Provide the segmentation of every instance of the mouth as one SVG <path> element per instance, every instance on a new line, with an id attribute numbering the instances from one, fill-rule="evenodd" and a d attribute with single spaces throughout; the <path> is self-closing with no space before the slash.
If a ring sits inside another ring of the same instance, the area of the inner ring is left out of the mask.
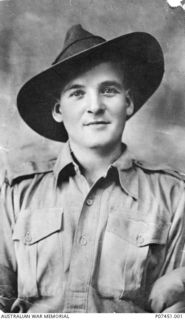
<path id="1" fill-rule="evenodd" d="M 87 123 L 86 122 L 85 126 L 94 126 L 103 125 L 107 125 L 111 123 L 107 121 L 92 121 Z"/>

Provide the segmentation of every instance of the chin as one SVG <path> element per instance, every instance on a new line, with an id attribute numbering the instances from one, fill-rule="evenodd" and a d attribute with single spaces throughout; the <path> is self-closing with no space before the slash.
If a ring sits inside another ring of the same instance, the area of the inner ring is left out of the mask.
<path id="1" fill-rule="evenodd" d="M 85 139 L 88 145 L 95 146 L 103 146 L 101 147 L 108 145 L 112 143 L 112 137 L 107 134 L 103 134 L 99 133 L 101 134 L 96 134 L 86 135 L 86 139 Z"/>
<path id="2" fill-rule="evenodd" d="M 88 143 L 88 147 L 91 149 L 103 149 L 111 147 L 112 144 L 114 144 L 109 141 L 103 142 L 105 141 L 98 141 L 94 142 L 90 141 L 92 142 Z"/>

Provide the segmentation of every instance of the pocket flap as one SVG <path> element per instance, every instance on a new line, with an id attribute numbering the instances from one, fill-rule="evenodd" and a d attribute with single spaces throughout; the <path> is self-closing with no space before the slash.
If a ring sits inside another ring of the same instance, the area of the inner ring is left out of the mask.
<path id="1" fill-rule="evenodd" d="M 23 241 L 25 245 L 30 245 L 62 229 L 63 221 L 63 210 L 60 208 L 41 208 L 43 209 L 26 210 L 22 211 L 15 225 L 13 236 L 13 240 L 18 240 Z"/>
<path id="2" fill-rule="evenodd" d="M 150 244 L 166 244 L 167 240 L 170 224 L 161 220 L 157 223 L 153 223 L 148 221 L 142 220 L 132 219 L 127 217 L 123 217 L 123 215 L 119 214 L 116 214 L 109 216 L 109 222 L 108 220 L 107 230 L 113 233 L 123 239 L 134 244 L 139 247 L 144 246 Z"/>

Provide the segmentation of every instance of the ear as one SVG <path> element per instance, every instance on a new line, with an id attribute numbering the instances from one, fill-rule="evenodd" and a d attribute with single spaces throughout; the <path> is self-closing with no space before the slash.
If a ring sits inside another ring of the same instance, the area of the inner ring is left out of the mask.
<path id="1" fill-rule="evenodd" d="M 52 110 L 52 115 L 55 121 L 59 123 L 61 123 L 63 120 L 62 112 L 61 110 L 61 106 L 59 102 L 56 102 Z"/>
<path id="2" fill-rule="evenodd" d="M 129 90 L 127 90 L 126 95 L 126 114 L 128 119 L 134 112 L 134 105 L 133 100 L 132 98 Z"/>

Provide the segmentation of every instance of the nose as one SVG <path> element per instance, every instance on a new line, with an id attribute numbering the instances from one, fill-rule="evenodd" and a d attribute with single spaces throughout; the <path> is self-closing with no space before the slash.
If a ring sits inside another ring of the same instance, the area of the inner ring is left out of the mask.
<path id="1" fill-rule="evenodd" d="M 88 113 L 92 113 L 96 114 L 97 113 L 101 113 L 105 110 L 105 106 L 100 95 L 99 94 L 95 92 L 91 92 L 88 96 L 87 101 L 87 111 Z"/>

